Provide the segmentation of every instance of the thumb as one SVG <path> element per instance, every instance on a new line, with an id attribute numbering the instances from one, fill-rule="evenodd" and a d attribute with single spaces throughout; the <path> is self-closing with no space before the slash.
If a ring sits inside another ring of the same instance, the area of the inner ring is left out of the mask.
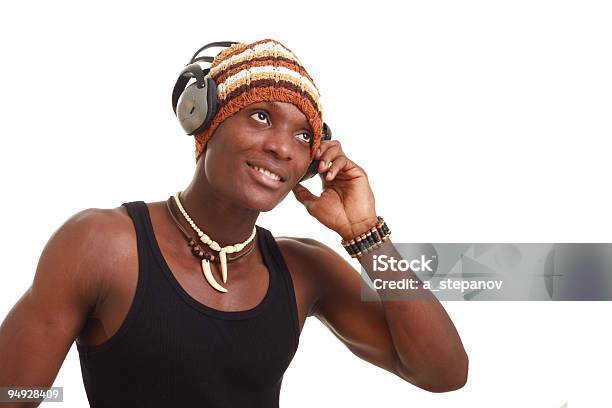
<path id="1" fill-rule="evenodd" d="M 302 203 L 308 210 L 312 204 L 319 198 L 310 192 L 307 188 L 298 183 L 292 190 L 297 200 Z"/>

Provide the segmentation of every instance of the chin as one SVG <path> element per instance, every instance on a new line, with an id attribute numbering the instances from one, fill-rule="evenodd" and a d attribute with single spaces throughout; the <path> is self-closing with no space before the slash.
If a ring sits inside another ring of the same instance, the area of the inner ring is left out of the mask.
<path id="1" fill-rule="evenodd" d="M 246 207 L 260 212 L 267 212 L 275 208 L 279 203 L 279 201 L 261 200 L 256 200 L 250 199 Z"/>
<path id="2" fill-rule="evenodd" d="M 282 202 L 288 193 L 288 191 L 281 196 L 276 195 L 279 192 L 270 192 L 268 193 L 258 190 L 256 191 L 245 191 L 243 196 L 241 200 L 246 208 L 249 208 L 261 212 L 267 212 L 273 209 Z"/>

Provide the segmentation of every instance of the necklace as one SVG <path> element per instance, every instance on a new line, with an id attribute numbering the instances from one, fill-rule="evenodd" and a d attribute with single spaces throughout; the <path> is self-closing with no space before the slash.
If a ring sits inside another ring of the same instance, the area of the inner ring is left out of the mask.
<path id="1" fill-rule="evenodd" d="M 215 263 L 220 264 L 219 257 L 215 257 L 212 253 L 204 250 L 192 236 L 188 233 L 175 216 L 171 208 L 172 195 L 166 202 L 166 206 L 169 213 L 172 219 L 177 227 L 181 232 L 187 241 L 189 246 L 191 247 L 192 253 L 195 257 L 200 259 L 206 258 Z M 252 242 L 254 243 L 248 247 L 250 248 L 233 257 L 227 256 L 227 261 L 230 262 L 236 260 L 245 256 L 249 254 L 254 251 L 255 245 L 255 241 Z"/>
<path id="2" fill-rule="evenodd" d="M 256 232 L 256 226 L 254 226 L 251 235 L 243 242 L 232 245 L 221 247 L 217 242 L 213 240 L 198 227 L 188 214 L 182 205 L 179 198 L 180 191 L 174 194 L 174 200 L 182 215 L 199 237 L 201 242 L 207 245 L 213 250 L 219 252 L 219 259 L 221 266 L 221 273 L 224 284 L 227 282 L 227 254 L 235 253 L 240 251 L 254 239 Z M 210 263 L 211 255 L 205 256 L 202 249 L 198 247 L 197 253 L 198 257 L 202 253 L 201 263 L 204 276 L 211 286 L 215 289 L 221 292 L 227 292 L 227 289 L 222 286 L 217 282 L 212 274 Z M 194 245 L 190 244 L 195 255 Z"/>

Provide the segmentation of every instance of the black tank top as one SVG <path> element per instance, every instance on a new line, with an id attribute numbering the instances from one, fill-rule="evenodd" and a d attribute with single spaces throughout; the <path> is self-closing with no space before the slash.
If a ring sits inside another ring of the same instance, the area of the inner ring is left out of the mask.
<path id="1" fill-rule="evenodd" d="M 281 384 L 285 371 L 297 350 L 299 339 L 299 327 L 294 290 L 291 277 L 275 239 L 267 229 L 257 226 L 256 239 L 269 273 L 269 286 L 264 298 L 256 307 L 242 311 L 222 311 L 204 305 L 189 295 L 174 276 L 163 257 L 154 233 L 148 208 L 144 201 L 135 201 L 121 204 L 126 207 L 136 229 L 139 267 L 137 287 L 127 316 L 116 333 L 102 344 L 93 346 L 77 345 L 85 389 L 91 407 L 186 407 L 219 408 L 278 407 Z"/>

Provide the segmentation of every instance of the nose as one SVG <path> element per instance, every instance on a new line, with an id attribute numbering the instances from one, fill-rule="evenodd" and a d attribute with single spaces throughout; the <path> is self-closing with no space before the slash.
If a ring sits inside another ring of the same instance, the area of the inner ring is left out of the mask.
<path id="1" fill-rule="evenodd" d="M 291 160 L 293 156 L 292 148 L 294 146 L 290 129 L 286 126 L 282 126 L 270 130 L 264 139 L 263 146 L 265 152 L 271 153 L 281 160 Z"/>

